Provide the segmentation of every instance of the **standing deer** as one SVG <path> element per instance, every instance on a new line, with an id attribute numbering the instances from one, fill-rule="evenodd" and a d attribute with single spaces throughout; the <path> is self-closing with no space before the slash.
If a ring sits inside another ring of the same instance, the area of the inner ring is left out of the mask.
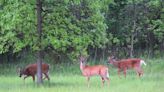
<path id="1" fill-rule="evenodd" d="M 31 76 L 33 79 L 34 82 L 35 80 L 35 76 L 37 72 L 37 64 L 31 64 L 27 66 L 23 69 L 19 68 L 18 68 L 17 72 L 19 73 L 19 77 L 22 77 L 22 75 L 26 75 L 24 77 L 24 81 L 27 77 Z M 50 79 L 48 74 L 49 72 L 49 65 L 44 63 L 42 63 L 42 72 L 45 76 L 44 80 L 46 77 L 49 81 Z"/>
<path id="2" fill-rule="evenodd" d="M 109 83 L 109 78 L 108 67 L 107 67 L 103 65 L 97 65 L 93 66 L 85 65 L 86 59 L 86 57 L 85 59 L 82 55 L 79 60 L 80 62 L 80 69 L 82 73 L 82 75 L 86 77 L 87 79 L 87 83 L 89 88 L 89 81 L 91 76 L 99 75 L 101 77 L 102 81 L 102 86 L 104 86 L 104 83 L 106 79 Z"/>
<path id="3" fill-rule="evenodd" d="M 108 63 L 112 64 L 113 65 L 118 68 L 118 75 L 120 78 L 120 71 L 123 70 L 124 71 L 124 75 L 126 79 L 126 70 L 129 69 L 134 69 L 140 78 L 141 75 L 143 75 L 143 69 L 142 71 L 141 66 L 143 63 L 146 67 L 146 62 L 145 64 L 144 60 L 136 58 L 127 59 L 117 60 L 114 59 L 114 56 L 110 56 L 112 57 L 108 57 Z"/>

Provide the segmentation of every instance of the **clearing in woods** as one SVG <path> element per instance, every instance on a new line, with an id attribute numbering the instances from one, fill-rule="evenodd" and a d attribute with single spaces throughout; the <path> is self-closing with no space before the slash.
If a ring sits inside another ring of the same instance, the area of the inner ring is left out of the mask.
<path id="1" fill-rule="evenodd" d="M 162 62 L 162 59 L 157 61 L 151 60 L 145 60 L 150 62 L 146 62 L 148 66 L 143 66 L 144 71 L 144 75 L 140 78 L 138 78 L 133 70 L 128 70 L 127 73 L 127 78 L 124 78 L 123 74 L 121 72 L 121 80 L 118 76 L 117 73 L 117 69 L 109 65 L 110 82 L 110 86 L 108 86 L 106 82 L 103 88 L 102 86 L 100 77 L 96 76 L 95 77 L 91 77 L 90 82 L 90 88 L 87 87 L 87 83 L 86 78 L 83 77 L 79 68 L 79 65 L 56 65 L 51 69 L 50 74 L 50 83 L 46 80 L 44 80 L 44 83 L 42 87 L 37 87 L 36 83 L 33 83 L 32 79 L 31 77 L 26 79 L 24 84 L 23 79 L 24 78 L 19 78 L 17 74 L 16 73 L 16 67 L 13 65 L 0 65 L 0 92 L 162 92 L 164 89 L 164 62 Z"/>

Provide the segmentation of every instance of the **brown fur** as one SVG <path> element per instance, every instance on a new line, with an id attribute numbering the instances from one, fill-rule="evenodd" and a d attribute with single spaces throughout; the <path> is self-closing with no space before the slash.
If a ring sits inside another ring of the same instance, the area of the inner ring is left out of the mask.
<path id="1" fill-rule="evenodd" d="M 124 59 L 120 60 L 116 60 L 112 57 L 109 57 L 108 59 L 108 63 L 112 64 L 116 67 L 118 68 L 118 74 L 120 78 L 120 71 L 123 70 L 124 71 L 124 75 L 126 78 L 126 70 L 129 69 L 134 69 L 140 78 L 141 75 L 143 75 L 143 70 L 141 68 L 141 62 L 142 64 L 141 59 L 136 58 Z"/>
<path id="2" fill-rule="evenodd" d="M 22 77 L 20 76 L 25 75 L 24 80 L 28 77 L 30 76 L 34 79 L 32 80 L 35 81 L 35 76 L 37 72 L 37 64 L 31 64 L 27 66 L 23 69 L 19 69 L 19 77 Z M 49 65 L 44 63 L 42 65 L 42 72 L 45 76 L 44 80 L 46 77 L 49 81 L 48 71 L 49 73 Z"/>
<path id="3" fill-rule="evenodd" d="M 83 59 L 85 58 L 81 56 L 80 59 L 80 68 L 82 72 L 83 76 L 85 76 L 87 78 L 88 82 L 88 88 L 89 86 L 89 81 L 91 76 L 99 75 L 100 76 L 102 80 L 102 84 L 104 85 L 105 80 L 108 80 L 109 83 L 108 67 L 107 67 L 103 65 L 98 65 L 92 66 L 86 65 L 84 64 L 86 59 Z"/>

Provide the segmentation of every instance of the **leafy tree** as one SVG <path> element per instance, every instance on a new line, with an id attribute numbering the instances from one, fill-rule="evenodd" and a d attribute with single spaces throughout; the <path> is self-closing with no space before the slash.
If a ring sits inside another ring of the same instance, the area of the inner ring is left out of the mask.
<path id="1" fill-rule="evenodd" d="M 34 7 L 32 4 L 36 2 L 32 1 L 34 2 L 29 2 L 25 4 L 24 2 L 20 2 L 20 0 L 2 0 L 1 3 L 0 18 L 1 16 L 0 29 L 0 43 L 1 41 L 0 48 L 0 53 L 5 53 L 9 51 L 10 50 L 14 53 L 20 51 L 27 46 L 33 46 L 33 45 L 35 38 L 35 34 L 36 26 L 35 28 L 36 23 L 35 18 L 36 20 L 35 14 Z"/>
<path id="2" fill-rule="evenodd" d="M 30 1 L 12 0 L 3 0 L 1 6 L 1 13 L 0 11 L 1 19 L 0 25 L 1 31 L 0 42 L 2 43 L 0 46 L 0 53 L 7 53 L 8 51 L 12 51 L 13 53 L 18 52 L 19 52 L 25 48 L 29 47 L 32 51 L 36 51 L 41 49 L 43 50 L 48 49 L 52 49 L 56 51 L 56 52 L 63 53 L 67 54 L 70 58 L 75 58 L 81 50 L 82 51 L 86 54 L 88 46 L 95 47 L 103 47 L 107 41 L 106 34 L 106 29 L 107 27 L 105 23 L 105 19 L 103 13 L 106 7 L 102 4 L 106 2 L 109 0 L 105 0 L 105 1 L 101 3 L 101 0 L 97 0 L 96 2 L 93 0 L 87 1 L 89 0 L 72 1 L 74 0 L 46 0 L 42 2 L 43 6 L 42 8 L 43 12 L 42 14 L 43 18 L 43 31 L 41 39 L 42 39 L 41 48 L 39 47 L 38 42 L 38 36 L 36 33 L 36 15 L 35 11 L 36 7 L 36 1 L 34 0 Z M 101 4 L 103 5 L 98 5 Z"/>
<path id="3" fill-rule="evenodd" d="M 132 53 L 132 42 L 133 40 L 134 47 L 134 51 L 141 49 L 139 48 L 149 49 L 148 52 L 148 54 L 153 53 L 153 49 L 157 47 L 155 46 L 159 46 L 153 44 L 158 44 L 158 39 L 159 41 L 157 34 L 154 34 L 156 29 L 157 30 L 160 29 L 161 26 L 159 27 L 158 23 L 155 23 L 156 19 L 158 21 L 160 20 L 161 22 L 162 18 L 161 19 L 162 11 L 162 4 L 163 6 L 162 0 L 137 0 L 139 1 L 133 0 L 114 0 L 114 3 L 110 4 L 109 7 L 109 12 L 107 18 L 110 21 L 107 21 L 108 27 L 108 35 L 114 37 L 111 39 L 112 43 L 111 46 L 115 46 L 113 47 L 118 48 L 124 49 L 125 46 L 125 53 L 131 50 Z M 122 50 L 118 50 L 118 51 L 118 53 L 122 53 L 119 51 L 123 51 Z M 159 24 L 163 24 L 162 22 Z M 134 24 L 135 22 L 135 26 L 134 28 Z M 135 10 L 135 14 L 134 12 Z"/>
<path id="4" fill-rule="evenodd" d="M 47 13 L 44 18 L 44 34 L 45 44 L 49 44 L 52 48 L 59 52 L 67 53 L 67 54 L 70 58 L 75 57 L 80 53 L 78 52 L 84 51 L 84 53 L 85 53 L 88 46 L 97 47 L 102 47 L 107 42 L 106 33 L 105 31 L 107 27 L 104 21 L 105 19 L 101 12 L 102 7 L 99 7 L 95 5 L 95 2 L 93 5 L 93 0 L 87 1 L 88 0 L 74 1 L 73 0 L 71 1 L 65 2 L 61 0 L 60 1 L 56 0 L 46 4 L 46 2 L 45 1 L 44 9 L 47 10 Z M 98 0 L 96 4 L 97 4 L 101 1 Z M 51 5 L 54 3 L 55 3 L 55 5 Z"/>

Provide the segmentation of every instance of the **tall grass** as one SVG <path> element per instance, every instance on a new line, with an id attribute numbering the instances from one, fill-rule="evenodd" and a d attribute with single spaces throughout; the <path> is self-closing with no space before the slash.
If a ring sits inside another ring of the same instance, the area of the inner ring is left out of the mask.
<path id="1" fill-rule="evenodd" d="M 6 64 L 0 65 L 0 92 L 162 92 L 164 89 L 163 84 L 164 86 L 164 63 L 162 59 L 145 59 L 147 66 L 143 66 L 144 71 L 144 75 L 140 78 L 138 78 L 133 70 L 128 70 L 127 74 L 127 78 L 124 78 L 123 73 L 121 76 L 121 80 L 117 75 L 117 69 L 109 65 L 110 77 L 110 86 L 106 83 L 104 87 L 102 87 L 101 82 L 101 78 L 97 76 L 91 78 L 90 83 L 90 88 L 88 88 L 86 84 L 87 84 L 86 78 L 83 77 L 79 68 L 79 64 L 58 64 L 50 63 L 51 67 L 50 74 L 50 83 L 46 80 L 44 80 L 44 82 L 43 86 L 39 87 L 38 88 L 35 82 L 34 84 L 31 77 L 27 78 L 24 83 L 23 79 L 18 77 L 16 70 L 17 66 L 24 66 L 28 63 L 24 63 L 20 62 L 18 63 Z"/>

